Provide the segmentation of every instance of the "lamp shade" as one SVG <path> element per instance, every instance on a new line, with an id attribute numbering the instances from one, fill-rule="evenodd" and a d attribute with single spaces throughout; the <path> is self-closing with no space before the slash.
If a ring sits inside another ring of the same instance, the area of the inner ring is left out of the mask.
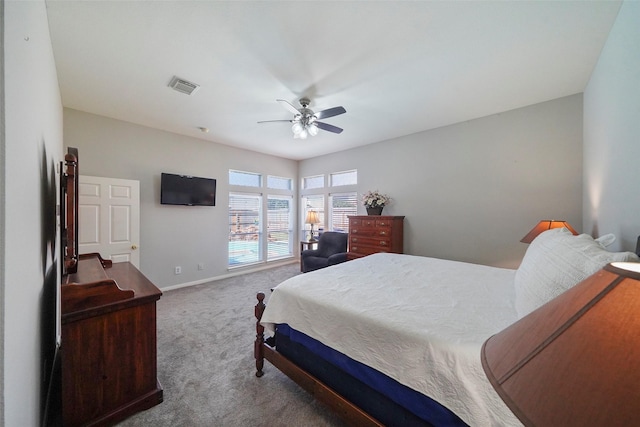
<path id="1" fill-rule="evenodd" d="M 319 217 L 317 212 L 312 210 L 309 210 L 306 215 L 305 223 L 308 224 L 319 224 L 320 222 Z"/>
<path id="2" fill-rule="evenodd" d="M 541 233 L 547 230 L 556 228 L 560 228 L 564 227 L 568 229 L 572 234 L 576 235 L 578 234 L 569 223 L 565 221 L 551 220 L 542 220 L 532 229 L 531 229 L 527 235 L 523 237 L 520 241 L 524 243 L 530 243 Z"/>
<path id="3" fill-rule="evenodd" d="M 640 263 L 612 263 L 567 291 L 487 340 L 484 344 L 481 353 L 482 365 L 489 380 L 505 403 L 526 426 L 621 426 L 640 425 L 640 370 L 638 366 L 640 359 Z"/>

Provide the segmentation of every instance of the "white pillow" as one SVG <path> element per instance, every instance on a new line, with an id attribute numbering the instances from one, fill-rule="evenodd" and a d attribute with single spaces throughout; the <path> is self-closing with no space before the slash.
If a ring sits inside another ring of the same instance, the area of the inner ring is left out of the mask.
<path id="1" fill-rule="evenodd" d="M 623 261 L 640 262 L 637 255 L 631 252 L 609 252 L 597 241 L 587 234 L 575 236 L 565 228 L 558 228 L 546 231 L 542 233 L 532 241 L 526 252 L 522 262 L 516 272 L 514 284 L 516 296 L 515 305 L 519 318 L 521 318 L 593 274 L 610 262 Z"/>
<path id="2" fill-rule="evenodd" d="M 600 244 L 602 246 L 606 248 L 612 244 L 616 241 L 616 237 L 615 235 L 610 233 L 599 237 L 595 239 L 594 240 Z"/>

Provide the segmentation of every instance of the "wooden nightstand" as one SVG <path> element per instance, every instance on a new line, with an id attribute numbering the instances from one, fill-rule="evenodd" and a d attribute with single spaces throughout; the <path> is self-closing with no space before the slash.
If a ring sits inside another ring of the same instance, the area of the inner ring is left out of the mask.
<path id="1" fill-rule="evenodd" d="M 300 255 L 304 250 L 311 249 L 317 249 L 318 241 L 319 240 L 314 240 L 316 241 L 300 241 Z M 300 270 L 302 273 L 303 269 L 302 260 L 301 254 L 300 256 Z"/>

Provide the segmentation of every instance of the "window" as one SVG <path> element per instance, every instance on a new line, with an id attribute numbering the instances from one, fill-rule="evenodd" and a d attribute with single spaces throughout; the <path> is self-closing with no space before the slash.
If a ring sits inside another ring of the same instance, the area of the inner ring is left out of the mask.
<path id="1" fill-rule="evenodd" d="M 289 196 L 268 196 L 267 205 L 267 260 L 277 259 L 283 257 L 292 256 L 293 252 L 292 235 L 293 237 L 292 206 L 293 199 Z"/>
<path id="2" fill-rule="evenodd" d="M 332 187 L 350 185 L 357 185 L 357 170 L 348 171 L 333 173 L 330 174 L 330 186 Z"/>
<path id="3" fill-rule="evenodd" d="M 287 190 L 292 191 L 292 178 L 285 178 L 273 176 L 267 176 L 267 187 L 271 189 Z"/>
<path id="4" fill-rule="evenodd" d="M 324 188 L 324 175 L 319 175 L 317 176 L 307 177 L 303 178 L 303 184 L 302 182 L 303 189 L 309 189 Z"/>
<path id="5" fill-rule="evenodd" d="M 262 175 L 254 173 L 229 170 L 229 184 L 234 185 L 252 187 L 261 187 L 262 181 Z"/>
<path id="6" fill-rule="evenodd" d="M 258 262 L 262 260 L 261 241 L 261 214 L 262 196 L 258 194 L 249 194 L 229 193 L 229 227 L 228 260 L 229 266 L 236 266 Z"/>
<path id="7" fill-rule="evenodd" d="M 357 202 L 358 204 L 357 192 L 348 192 L 350 193 L 330 194 L 330 212 L 331 230 L 335 231 L 348 232 L 348 215 L 357 215 Z"/>
<path id="8" fill-rule="evenodd" d="M 305 219 L 308 211 L 313 210 L 317 212 L 320 223 L 314 225 L 314 230 L 325 229 L 325 227 L 324 195 L 309 195 L 302 198 L 302 207 L 301 211 L 302 215 L 302 219 L 301 222 L 303 226 L 301 238 L 307 238 L 310 230 L 310 225 L 305 223 Z"/>
<path id="9" fill-rule="evenodd" d="M 293 197 L 293 178 L 266 175 L 266 180 L 261 174 L 234 170 L 229 170 L 229 183 L 232 188 L 229 194 L 229 223 L 228 264 L 230 268 L 257 263 L 266 262 L 293 256 L 294 219 L 293 214 L 296 210 Z M 258 193 L 265 187 L 273 194 Z M 245 189 L 251 186 L 253 190 Z M 237 188 L 241 186 L 246 188 Z"/>
<path id="10" fill-rule="evenodd" d="M 348 216 L 357 215 L 358 196 L 356 191 L 348 191 L 351 190 L 356 190 L 357 180 L 357 170 L 353 170 L 329 173 L 329 187 L 352 186 L 342 189 L 343 193 L 337 193 L 329 194 L 325 191 L 321 194 L 307 195 L 303 196 L 301 202 L 301 218 L 303 238 L 307 237 L 310 226 L 304 222 L 307 212 L 312 209 L 318 212 L 321 223 L 314 227 L 314 229 L 320 229 L 343 232 L 348 232 Z M 305 177 L 302 182 L 304 189 L 323 187 L 324 175 Z M 328 212 L 325 212 L 325 200 L 328 196 Z"/>

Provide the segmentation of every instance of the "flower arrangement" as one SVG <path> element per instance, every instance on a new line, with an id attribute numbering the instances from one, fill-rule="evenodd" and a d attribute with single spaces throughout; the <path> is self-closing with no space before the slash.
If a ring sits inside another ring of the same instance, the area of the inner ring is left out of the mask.
<path id="1" fill-rule="evenodd" d="M 368 191 L 362 195 L 362 202 L 366 208 L 372 208 L 383 207 L 390 203 L 391 199 L 388 195 L 381 193 L 377 190 L 373 191 Z"/>

